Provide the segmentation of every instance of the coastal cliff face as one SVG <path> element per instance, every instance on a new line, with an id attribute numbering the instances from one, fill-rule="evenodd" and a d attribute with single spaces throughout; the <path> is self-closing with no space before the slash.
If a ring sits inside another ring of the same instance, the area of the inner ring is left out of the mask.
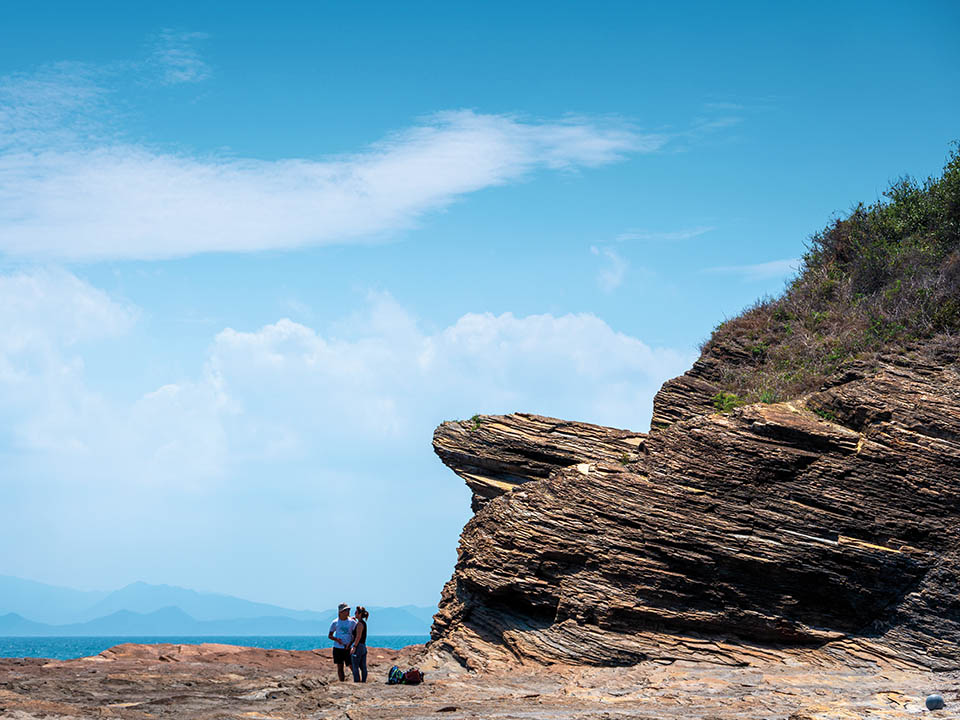
<path id="1" fill-rule="evenodd" d="M 689 374 L 665 384 L 657 399 L 654 430 L 650 435 L 521 414 L 442 424 L 433 436 L 436 453 L 474 490 L 474 515 L 463 531 L 455 573 L 444 589 L 430 647 L 451 653 L 467 666 L 479 668 L 499 660 L 614 665 L 653 659 L 690 659 L 734 665 L 810 647 L 850 659 L 878 658 L 936 669 L 960 669 L 960 376 L 956 362 L 917 348 L 914 352 L 848 366 L 813 393 L 783 403 L 746 405 L 721 414 L 711 404 L 717 367 L 736 357 L 703 357 Z"/>

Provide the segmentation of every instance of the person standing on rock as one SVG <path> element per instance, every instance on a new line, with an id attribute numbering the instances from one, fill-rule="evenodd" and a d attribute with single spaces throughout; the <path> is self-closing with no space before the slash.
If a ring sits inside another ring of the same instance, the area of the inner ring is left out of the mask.
<path id="1" fill-rule="evenodd" d="M 344 663 L 351 664 L 350 647 L 353 642 L 354 633 L 357 623 L 354 619 L 349 617 L 350 606 L 345 603 L 341 603 L 338 607 L 338 619 L 331 624 L 327 637 L 334 642 L 333 653 L 333 660 L 336 665 L 339 681 L 345 681 Z"/>
<path id="2" fill-rule="evenodd" d="M 354 633 L 353 642 L 350 648 L 352 669 L 354 682 L 361 682 L 365 683 L 367 680 L 367 669 L 366 662 L 367 650 L 366 646 L 367 632 L 367 625 L 366 620 L 369 614 L 363 606 L 357 606 L 355 613 L 356 627 Z"/>

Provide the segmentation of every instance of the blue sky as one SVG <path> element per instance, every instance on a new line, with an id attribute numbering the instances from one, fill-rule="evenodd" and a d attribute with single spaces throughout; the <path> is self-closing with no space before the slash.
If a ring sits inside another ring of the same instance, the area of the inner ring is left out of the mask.
<path id="1" fill-rule="evenodd" d="M 432 603 L 452 570 L 458 533 L 469 514 L 469 492 L 431 455 L 430 438 L 436 423 L 481 412 L 529 411 L 645 430 L 658 384 L 687 368 L 712 328 L 759 296 L 781 290 L 810 234 L 858 201 L 874 201 L 895 177 L 937 173 L 960 130 L 960 7 L 954 3 L 374 3 L 5 3 L 0 10 L 0 486 L 0 545 L 0 573 L 86 588 L 112 588 L 141 578 L 298 607 L 325 608 L 342 599 L 369 604 Z"/>

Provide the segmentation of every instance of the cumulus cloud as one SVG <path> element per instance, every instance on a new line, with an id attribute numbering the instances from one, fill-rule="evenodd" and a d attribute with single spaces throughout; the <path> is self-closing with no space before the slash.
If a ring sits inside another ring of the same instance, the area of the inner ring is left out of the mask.
<path id="1" fill-rule="evenodd" d="M 69 272 L 53 269 L 0 275 L 0 449 L 6 440 L 18 453 L 36 453 L 36 461 L 58 469 L 61 474 L 87 480 L 93 477 L 124 482 L 163 483 L 174 477 L 179 484 L 196 484 L 220 474 L 225 466 L 227 445 L 221 421 L 230 412 L 214 378 L 207 369 L 199 368 L 196 381 L 149 390 L 129 406 L 110 399 L 109 389 L 95 386 L 87 376 L 87 356 L 103 342 L 123 342 L 140 317 L 139 309 L 113 298 Z"/>
<path id="2" fill-rule="evenodd" d="M 214 341 L 209 361 L 225 391 L 238 406 L 232 425 L 248 451 L 257 445 L 255 438 L 269 438 L 263 449 L 301 452 L 316 444 L 337 447 L 352 437 L 377 438 L 378 443 L 408 444 L 425 439 L 440 420 L 481 412 L 498 413 L 521 410 L 637 428 L 648 424 L 653 395 L 663 380 L 686 369 L 691 360 L 690 354 L 651 348 L 638 339 L 616 332 L 593 314 L 555 316 L 470 313 L 440 331 L 428 332 L 388 295 L 374 295 L 365 313 L 355 322 L 356 336 L 348 339 L 334 337 L 285 319 L 254 331 L 223 330 Z"/>
<path id="3" fill-rule="evenodd" d="M 73 451 L 85 449 L 84 429 L 99 421 L 100 402 L 84 383 L 83 345 L 124 334 L 136 320 L 136 311 L 69 273 L 54 270 L 29 272 L 0 276 L 0 388 L 3 398 L 0 402 L 0 426 L 22 447 L 29 450 Z"/>
<path id="4" fill-rule="evenodd" d="M 85 377 L 82 343 L 122 336 L 136 320 L 136 312 L 68 273 L 39 273 L 0 277 L 0 305 L 5 323 L 0 331 L 0 420 L 16 446 L 58 458 L 75 474 L 86 464 L 102 475 L 130 482 L 202 485 L 248 462 L 320 457 L 332 467 L 353 461 L 362 448 L 426 449 L 432 428 L 442 420 L 485 412 L 526 411 L 641 429 L 649 422 L 653 394 L 665 378 L 681 373 L 692 360 L 691 354 L 655 348 L 615 330 L 592 314 L 516 316 L 512 314 L 468 313 L 447 327 L 430 331 L 387 294 L 372 294 L 364 310 L 351 319 L 349 335 L 326 332 L 284 319 L 254 330 L 224 329 L 214 337 L 206 355 L 197 357 L 194 375 L 144 392 L 129 405 L 113 399 Z"/>
<path id="5" fill-rule="evenodd" d="M 437 113 L 352 155 L 323 159 L 296 158 L 268 160 L 164 152 L 89 131 L 110 114 L 104 89 L 90 72 L 73 77 L 67 72 L 49 74 L 44 79 L 17 77 L 0 80 L 0 92 L 9 104 L 0 118 L 7 121 L 0 137 L 0 252 L 29 258 L 83 260 L 119 258 L 155 259 L 186 256 L 202 252 L 251 251 L 369 240 L 414 225 L 426 212 L 445 207 L 467 193 L 520 180 L 539 170 L 567 171 L 613 163 L 630 153 L 654 152 L 666 142 L 665 136 L 641 133 L 624 125 L 601 124 L 584 119 L 543 122 L 465 110 Z M 187 53 L 172 46 L 164 54 L 170 72 L 182 81 L 200 76 Z"/>
<path id="6" fill-rule="evenodd" d="M 802 262 L 798 257 L 755 264 L 711 267 L 702 271 L 711 274 L 722 274 L 738 276 L 747 281 L 758 281 L 793 275 L 799 271 Z"/>
<path id="7" fill-rule="evenodd" d="M 136 310 L 128 305 L 111 299 L 106 293 L 92 286 L 71 273 L 58 269 L 35 269 L 28 272 L 20 272 L 0 276 L 0 352 L 7 354 L 32 348 L 42 339 L 44 346 L 70 346 L 82 341 L 120 334 L 129 328 L 136 318 Z"/>
<path id="8" fill-rule="evenodd" d="M 385 293 L 376 293 L 347 321 L 319 328 L 284 319 L 256 328 L 223 329 L 199 345 L 183 376 L 137 390 L 136 373 L 131 391 L 117 394 L 115 379 L 93 369 L 107 355 L 123 366 L 150 362 L 151 349 L 137 348 L 141 328 L 136 311 L 68 273 L 49 271 L 4 276 L 0 281 L 0 486 L 0 541 L 27 545 L 31 552 L 10 557 L 5 573 L 61 572 L 55 581 L 114 585 L 149 573 L 148 578 L 269 600 L 320 607 L 338 600 L 310 571 L 323 537 L 350 537 L 350 552 L 368 560 L 345 568 L 340 585 L 379 602 L 424 602 L 450 572 L 456 535 L 470 511 L 466 488 L 433 457 L 429 438 L 442 420 L 522 410 L 643 430 L 649 421 L 653 395 L 663 380 L 688 368 L 693 355 L 655 347 L 615 330 L 593 314 L 530 315 L 467 313 L 445 327 L 429 328 Z M 420 549 L 417 568 L 378 565 L 386 541 Z M 346 503 L 354 494 L 363 501 L 359 517 Z M 357 532 L 357 519 L 377 532 Z"/>

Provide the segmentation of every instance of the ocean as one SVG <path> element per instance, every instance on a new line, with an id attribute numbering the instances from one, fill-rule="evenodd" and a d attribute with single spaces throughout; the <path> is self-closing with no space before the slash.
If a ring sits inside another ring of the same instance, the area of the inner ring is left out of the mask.
<path id="1" fill-rule="evenodd" d="M 0 637 L 0 657 L 36 657 L 62 660 L 95 655 L 108 648 L 123 643 L 138 643 L 145 644 L 162 643 L 185 644 L 218 643 L 263 648 L 293 650 L 308 650 L 331 647 L 332 643 L 326 637 L 312 636 L 107 636 L 103 637 Z M 425 643 L 429 639 L 429 635 L 389 636 L 369 635 L 367 644 L 371 647 L 400 648 L 408 645 Z"/>

